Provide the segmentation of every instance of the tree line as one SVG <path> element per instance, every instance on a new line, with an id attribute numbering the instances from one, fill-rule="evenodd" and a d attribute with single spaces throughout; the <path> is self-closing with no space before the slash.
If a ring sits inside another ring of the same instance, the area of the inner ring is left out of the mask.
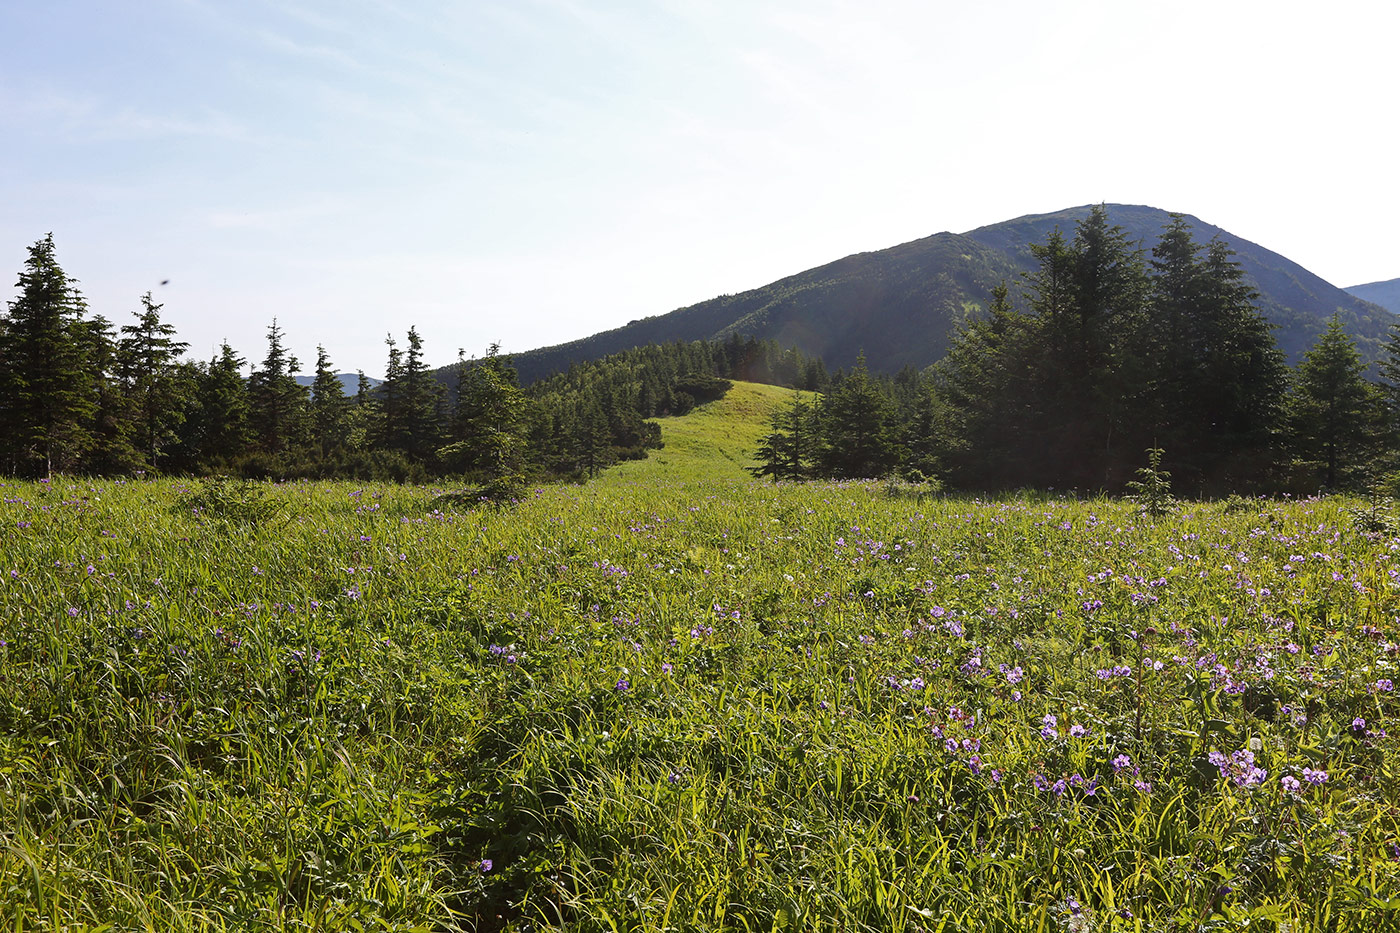
<path id="1" fill-rule="evenodd" d="M 508 360 L 494 346 L 479 360 L 459 352 L 457 365 L 435 370 L 426 364 L 422 337 L 411 327 L 403 342 L 388 338 L 385 380 L 375 386 L 360 372 L 357 389 L 347 394 L 324 347 L 319 347 L 309 387 L 298 382 L 300 363 L 286 346 L 286 334 L 274 319 L 268 330 L 265 354 L 245 378 L 246 359 L 225 342 L 208 361 L 193 360 L 149 292 L 129 323 L 118 327 L 101 315 L 91 316 L 81 292 L 57 261 L 52 234 L 30 247 L 15 299 L 0 320 L 0 471 L 25 478 L 64 473 L 127 475 L 141 472 L 285 478 L 316 477 L 411 480 L 450 476 L 476 482 L 489 494 L 505 493 L 530 478 L 585 477 L 620 459 L 637 458 L 661 444 L 659 427 L 649 418 L 685 412 L 696 404 L 720 396 L 733 378 L 825 389 L 828 377 L 820 361 L 770 342 L 741 337 L 645 347 L 571 367 L 569 371 L 522 388 Z"/>
<path id="2" fill-rule="evenodd" d="M 1005 284 L 996 290 L 987 314 L 962 326 L 945 358 L 924 372 L 904 371 L 892 377 L 870 375 L 861 362 L 850 374 L 836 373 L 830 391 L 816 402 L 799 398 L 778 414 L 758 453 L 757 475 L 778 479 L 872 477 L 901 473 L 940 478 L 955 489 L 1000 490 L 1025 487 L 1122 491 L 1148 462 L 1148 450 L 1162 451 L 1156 467 L 1173 475 L 1177 488 L 1197 494 L 1359 488 L 1396 469 L 1400 434 L 1400 328 L 1393 328 L 1378 383 L 1369 381 L 1355 345 L 1335 315 L 1296 368 L 1289 368 L 1230 249 L 1218 237 L 1200 245 L 1185 218 L 1175 216 L 1150 251 L 1129 239 L 1099 208 L 1078 224 L 1072 239 L 1057 232 L 1032 248 L 1038 264 L 1015 299 Z"/>

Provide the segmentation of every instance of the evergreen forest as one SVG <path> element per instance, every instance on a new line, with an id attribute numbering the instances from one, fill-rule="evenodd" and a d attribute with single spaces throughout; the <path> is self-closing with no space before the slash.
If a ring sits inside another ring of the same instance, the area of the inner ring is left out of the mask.
<path id="1" fill-rule="evenodd" d="M 1336 314 L 1296 367 L 1289 367 L 1239 265 L 1220 236 L 1198 243 L 1186 218 L 1175 214 L 1149 251 L 1096 208 L 1067 236 L 1056 230 L 1033 248 L 1036 270 L 994 289 L 989 308 L 961 324 L 945 357 L 930 367 L 889 374 L 868 371 L 863 355 L 851 369 L 828 372 L 821 358 L 748 336 L 643 346 L 583 363 L 524 386 L 497 347 L 441 370 L 428 367 L 418 330 L 388 340 L 384 381 L 347 395 L 326 352 L 319 348 L 310 386 L 298 382 L 300 367 L 275 319 L 253 364 L 226 342 L 209 361 L 193 360 L 149 292 L 125 324 L 94 314 L 58 261 L 52 234 L 33 244 L 0 330 L 0 470 L 10 475 L 226 474 L 254 478 L 463 479 L 484 496 L 510 495 L 527 481 L 588 478 L 614 462 L 644 457 L 663 443 L 656 417 L 678 415 L 723 395 L 733 379 L 812 390 L 778 414 L 756 454 L 755 474 L 781 480 L 896 476 L 971 491 L 1043 488 L 1122 492 L 1147 468 L 1192 496 L 1371 487 L 1392 468 L 1400 423 L 1400 331 L 1393 329 L 1380 364 L 1371 374 Z"/>

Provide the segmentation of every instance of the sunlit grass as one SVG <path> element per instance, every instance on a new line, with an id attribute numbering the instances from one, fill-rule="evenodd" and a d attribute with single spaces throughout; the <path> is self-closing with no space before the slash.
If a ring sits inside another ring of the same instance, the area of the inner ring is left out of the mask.
<path id="1" fill-rule="evenodd" d="M 735 382 L 729 392 L 718 401 L 700 406 L 683 416 L 657 419 L 662 427 L 663 448 L 650 453 L 647 459 L 617 464 L 602 475 L 604 483 L 707 482 L 750 479 L 746 469 L 754 464 L 753 455 L 762 437 L 769 431 L 773 414 L 789 405 L 796 395 L 811 401 L 815 393 L 745 382 Z"/>
<path id="2" fill-rule="evenodd" d="M 250 487 L 245 496 L 273 508 L 208 507 L 202 485 L 176 482 L 8 484 L 0 493 L 0 905 L 11 929 L 534 929 L 1133 930 L 1386 928 L 1400 887 L 1396 785 L 1397 544 L 1353 529 L 1344 500 L 1189 505 L 1152 522 L 1114 501 L 892 499 L 879 484 L 789 485 L 746 481 L 705 482 L 690 475 L 539 489 L 515 506 L 451 512 L 437 489 L 329 483 Z"/>

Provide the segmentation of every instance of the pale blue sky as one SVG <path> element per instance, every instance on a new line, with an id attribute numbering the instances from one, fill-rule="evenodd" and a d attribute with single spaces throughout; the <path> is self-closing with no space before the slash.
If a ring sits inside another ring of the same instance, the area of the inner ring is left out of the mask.
<path id="1" fill-rule="evenodd" d="M 986 2 L 875 0 L 512 0 L 508 1 L 0 0 L 0 273 L 14 283 L 30 244 L 52 230 L 64 270 L 79 279 L 93 311 L 124 324 L 149 288 L 200 359 L 226 338 L 247 357 L 260 360 L 274 315 L 306 369 L 323 342 L 338 369 L 382 373 L 385 335 L 417 325 L 433 365 L 499 341 L 508 352 L 552 344 L 765 282 L 859 251 L 1086 203 L 1117 200 L 1188 212 L 1286 255 L 1340 286 L 1400 276 L 1394 220 L 1400 213 L 1392 130 L 1398 88 L 1393 45 L 1400 19 L 1391 2 Z"/>

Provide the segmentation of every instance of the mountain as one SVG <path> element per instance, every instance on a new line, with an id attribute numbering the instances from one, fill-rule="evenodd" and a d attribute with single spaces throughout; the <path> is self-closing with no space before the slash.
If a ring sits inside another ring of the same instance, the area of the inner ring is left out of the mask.
<path id="1" fill-rule="evenodd" d="M 335 376 L 341 382 L 342 389 L 347 396 L 353 396 L 358 393 L 359 373 L 340 373 Z M 309 387 L 313 385 L 315 380 L 314 375 L 298 375 L 294 377 L 297 384 Z M 371 388 L 380 385 L 383 381 L 370 377 L 366 377 Z"/>
<path id="2" fill-rule="evenodd" d="M 1350 294 L 1356 297 L 1382 307 L 1395 314 L 1400 315 L 1400 278 L 1390 280 L 1353 286 L 1344 289 Z"/>
<path id="3" fill-rule="evenodd" d="M 872 370 L 894 372 L 907 365 L 923 368 L 943 356 L 959 322 L 985 308 L 993 288 L 1004 280 L 1017 297 L 1025 274 L 1036 267 L 1030 248 L 1057 227 L 1069 238 L 1090 209 L 1088 205 L 1049 214 L 1030 215 L 960 234 L 944 232 L 879 251 L 856 254 L 746 292 L 725 295 L 572 342 L 512 355 L 523 383 L 568 369 L 569 364 L 652 343 L 723 338 L 736 334 L 774 340 L 821 357 L 830 367 L 851 365 L 862 350 Z M 1342 291 L 1283 256 L 1185 214 L 1202 246 L 1218 233 L 1228 244 L 1260 295 L 1259 310 L 1277 326 L 1276 337 L 1291 362 L 1300 358 L 1336 311 L 1366 359 L 1375 359 L 1394 315 L 1381 307 Z M 1172 214 L 1153 207 L 1104 204 L 1109 219 L 1150 251 Z"/>

